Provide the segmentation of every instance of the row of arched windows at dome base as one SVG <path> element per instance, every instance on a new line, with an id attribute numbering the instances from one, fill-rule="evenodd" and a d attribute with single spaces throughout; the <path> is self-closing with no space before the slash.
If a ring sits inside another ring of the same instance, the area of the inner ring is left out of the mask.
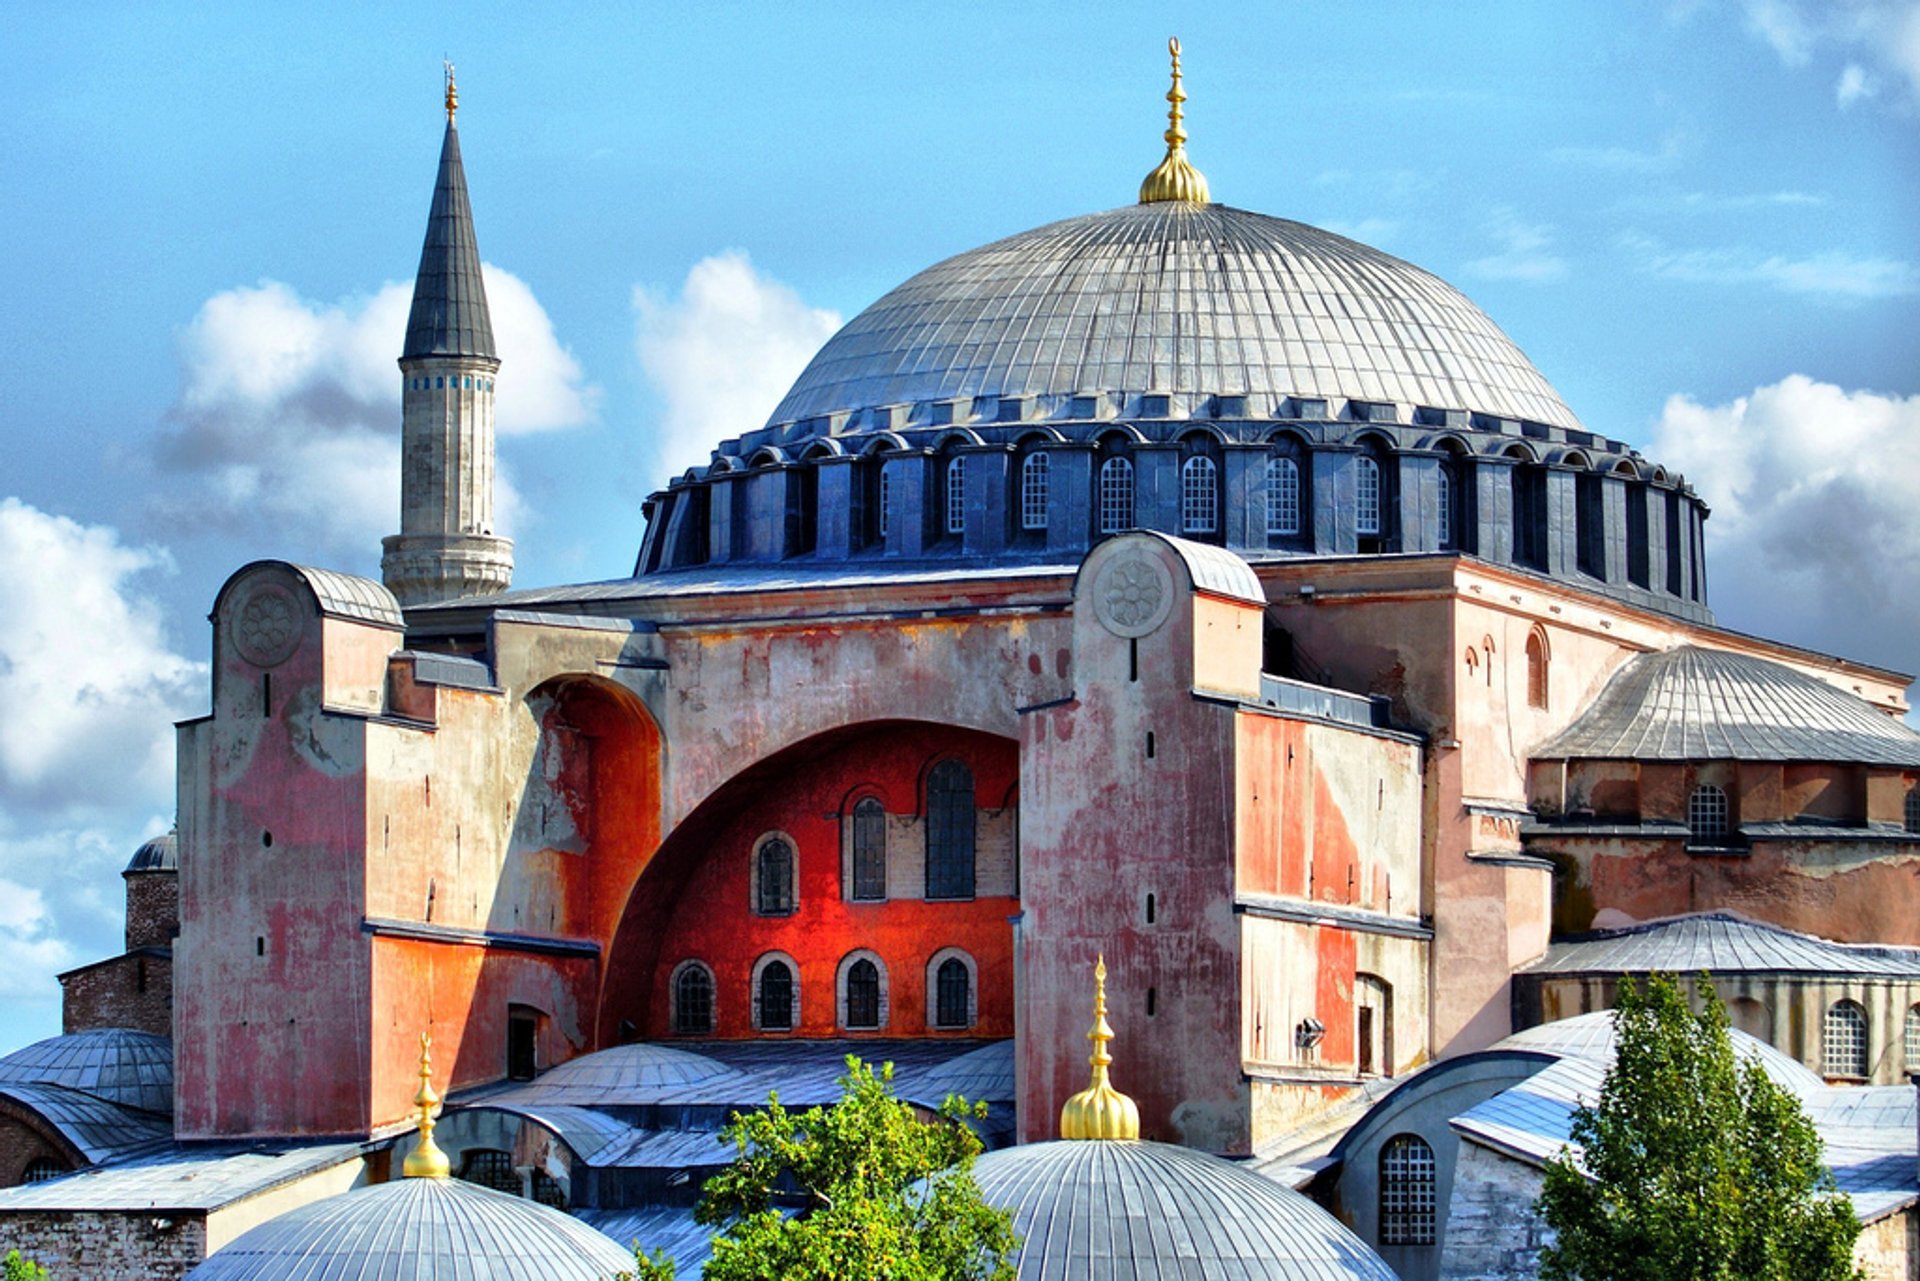
<path id="1" fill-rule="evenodd" d="M 893 1025 L 891 981 L 886 961 L 868 949 L 857 949 L 845 955 L 836 966 L 834 981 L 835 1027 L 844 1032 L 876 1032 L 887 1030 Z M 925 964 L 927 1030 L 964 1032 L 978 1022 L 978 968 L 973 956 L 952 946 L 933 953 Z M 802 979 L 800 963 L 784 952 L 768 952 L 754 962 L 747 992 L 739 994 L 748 1000 L 753 1030 L 764 1033 L 788 1033 L 802 1026 Z M 670 1025 L 675 1036 L 709 1036 L 715 1032 L 720 994 L 712 969 L 701 959 L 689 958 L 678 963 L 669 975 Z"/>
<path id="2" fill-rule="evenodd" d="M 1476 455 L 1458 438 L 1409 453 L 1377 434 L 1328 450 L 1285 431 L 1235 457 L 1212 433 L 1195 432 L 1156 448 L 1125 432 L 1107 432 L 1092 447 L 1073 450 L 1070 470 L 1058 442 L 1032 435 L 1015 446 L 1009 471 L 973 466 L 958 437 L 929 454 L 912 453 L 886 437 L 855 459 L 817 451 L 792 464 L 771 448 L 755 453 L 748 466 L 785 469 L 784 494 L 723 470 L 675 491 L 674 538 L 658 537 L 647 569 L 682 567 L 714 559 L 711 486 L 731 476 L 727 559 L 764 559 L 813 553 L 823 540 L 850 552 L 893 546 L 905 520 L 918 519 L 911 550 L 937 550 L 940 545 L 1079 547 L 1091 539 L 1139 526 L 1254 550 L 1264 547 L 1306 552 L 1460 550 L 1545 571 L 1569 571 L 1694 600 L 1704 599 L 1704 572 L 1697 505 L 1656 468 L 1650 478 L 1630 459 L 1607 465 L 1570 449 L 1551 465 L 1517 441 L 1498 455 Z M 837 498 L 825 515 L 836 534 L 822 532 L 821 458 L 852 467 L 842 511 Z M 754 529 L 785 531 L 775 546 L 753 545 Z M 1564 498 L 1550 494 L 1549 472 L 1564 473 Z M 1229 521 L 1233 503 L 1252 506 L 1244 522 Z M 1549 516 L 1564 503 L 1569 520 Z M 755 511 L 771 499 L 784 509 Z"/>

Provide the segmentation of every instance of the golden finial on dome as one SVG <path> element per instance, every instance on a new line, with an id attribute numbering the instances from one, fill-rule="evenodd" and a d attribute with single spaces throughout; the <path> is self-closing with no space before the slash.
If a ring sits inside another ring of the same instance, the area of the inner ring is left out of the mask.
<path id="1" fill-rule="evenodd" d="M 1182 105 L 1187 98 L 1182 86 L 1179 39 L 1175 37 L 1167 42 L 1172 64 L 1171 86 L 1166 96 L 1169 103 L 1169 126 L 1163 135 L 1167 145 L 1166 156 L 1141 184 L 1139 203 L 1182 202 L 1205 204 L 1211 200 L 1207 180 L 1187 159 L 1184 148 L 1187 135 L 1183 127 Z"/>
<path id="2" fill-rule="evenodd" d="M 1072 1096 L 1062 1107 L 1060 1122 L 1061 1138 L 1073 1140 L 1137 1140 L 1139 1136 L 1139 1115 L 1135 1101 L 1113 1088 L 1109 1081 L 1108 1070 L 1112 1060 L 1106 1046 L 1115 1036 L 1106 1018 L 1105 983 L 1106 969 L 1103 954 L 1096 961 L 1095 1022 L 1087 1037 L 1094 1046 L 1089 1062 L 1093 1068 L 1089 1088 Z"/>
<path id="3" fill-rule="evenodd" d="M 444 103 L 449 125 L 453 125 L 458 103 L 454 64 L 449 60 L 443 59 L 445 82 L 445 96 Z"/>
<path id="4" fill-rule="evenodd" d="M 448 1178 L 450 1174 L 450 1159 L 434 1142 L 432 1134 L 436 1124 L 434 1112 L 440 1100 L 431 1083 L 430 1034 L 422 1032 L 419 1070 L 420 1086 L 414 1100 L 418 1113 L 418 1140 L 414 1149 L 403 1161 L 404 1177 Z"/>

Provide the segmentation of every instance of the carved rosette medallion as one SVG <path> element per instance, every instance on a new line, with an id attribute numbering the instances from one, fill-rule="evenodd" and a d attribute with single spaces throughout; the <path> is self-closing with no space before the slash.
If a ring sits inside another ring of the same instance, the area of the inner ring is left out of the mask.
<path id="1" fill-rule="evenodd" d="M 234 637 L 236 647 L 245 660 L 262 667 L 274 667 L 288 659 L 298 647 L 301 636 L 300 610 L 290 591 L 277 584 L 267 583 L 255 587 L 242 603 L 235 617 Z"/>
<path id="2" fill-rule="evenodd" d="M 1157 629 L 1168 617 L 1173 603 L 1174 585 L 1171 573 L 1158 559 L 1137 553 L 1114 558 L 1102 568 L 1094 585 L 1094 602 L 1099 620 L 1109 631 L 1123 638 L 1142 638 Z"/>

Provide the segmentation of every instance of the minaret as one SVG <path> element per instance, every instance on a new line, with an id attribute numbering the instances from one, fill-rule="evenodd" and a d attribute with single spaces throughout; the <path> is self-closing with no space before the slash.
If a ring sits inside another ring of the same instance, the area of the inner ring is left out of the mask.
<path id="1" fill-rule="evenodd" d="M 446 65 L 446 127 L 437 180 L 402 353 L 403 415 L 401 533 L 383 539 L 382 578 L 403 606 L 505 590 L 512 577 L 512 544 L 493 533 L 494 443 L 494 381 L 498 366 L 455 122 L 457 99 L 452 64 Z"/>

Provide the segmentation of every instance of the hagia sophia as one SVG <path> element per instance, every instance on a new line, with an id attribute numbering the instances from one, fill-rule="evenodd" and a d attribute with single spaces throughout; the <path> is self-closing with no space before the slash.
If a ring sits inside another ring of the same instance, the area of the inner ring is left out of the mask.
<path id="1" fill-rule="evenodd" d="M 1802 1100 L 1863 1225 L 1858 1259 L 1873 1277 L 1920 1276 L 1920 1114 L 1920 736 L 1905 724 L 1907 675 L 1720 628 L 1708 604 L 1704 504 L 1682 477 L 1576 414 L 1510 338 L 1458 290 L 1418 267 L 1331 232 L 1216 202 L 1187 151 L 1177 42 L 1164 155 L 1130 204 L 1021 232 L 930 266 L 863 310 L 821 348 L 775 409 L 649 497 L 632 573 L 602 582 L 514 587 L 512 544 L 494 531 L 494 382 L 514 375 L 494 343 L 449 74 L 444 141 L 403 349 L 400 531 L 385 540 L 382 581 L 268 558 L 237 568 L 212 603 L 210 710 L 178 727 L 178 827 L 128 864 L 125 952 L 65 974 L 65 1034 L 0 1059 L 0 1240 L 74 1278 L 214 1278 L 367 1275 L 610 1277 L 638 1239 L 696 1275 L 711 1240 L 690 1214 L 733 1110 L 832 1101 L 847 1053 L 893 1062 L 899 1095 L 929 1112 L 952 1092 L 987 1104 L 979 1182 L 1024 1233 L 1021 1277 L 1532 1277 L 1539 1176 L 1612 1058 L 1611 999 L 1623 976 L 1711 972 L 1745 1053 Z M 1093 1087 L 1124 1090 L 1132 1121 L 1079 1125 L 1099 956 Z"/>

